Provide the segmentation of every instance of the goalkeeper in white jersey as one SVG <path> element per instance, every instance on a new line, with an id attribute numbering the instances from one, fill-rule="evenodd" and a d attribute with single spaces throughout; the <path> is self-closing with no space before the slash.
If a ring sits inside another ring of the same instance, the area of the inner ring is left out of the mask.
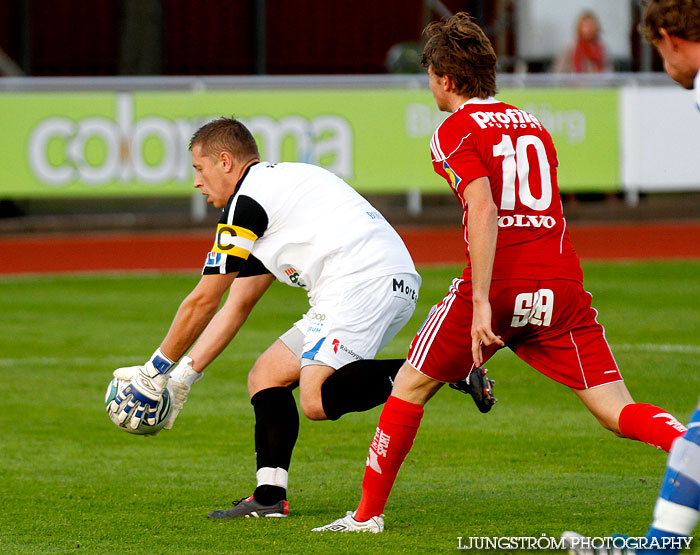
<path id="1" fill-rule="evenodd" d="M 222 118 L 205 124 L 193 136 L 190 145 L 195 173 L 194 185 L 222 212 L 211 251 L 207 256 L 201 280 L 180 306 L 165 339 L 146 365 L 116 371 L 121 375 L 132 372 L 129 391 L 119 396 L 110 410 L 123 426 L 138 427 L 156 407 L 168 374 L 174 394 L 174 411 L 165 429 L 170 429 L 193 383 L 232 340 L 255 305 L 275 279 L 308 292 L 310 309 L 260 356 L 249 373 L 248 386 L 256 417 L 255 442 L 257 462 L 257 487 L 252 495 L 235 503 L 232 509 L 211 512 L 209 517 L 267 516 L 282 517 L 290 513 L 287 498 L 288 470 L 299 427 L 299 418 L 292 390 L 299 386 L 301 411 L 311 420 L 336 419 L 347 412 L 367 410 L 386 401 L 401 360 L 371 361 L 408 321 L 416 306 L 421 279 L 402 240 L 381 214 L 352 188 L 329 171 L 306 163 L 261 163 L 256 142 L 247 128 L 236 119 Z M 229 294 L 223 306 L 217 311 L 226 290 Z"/>

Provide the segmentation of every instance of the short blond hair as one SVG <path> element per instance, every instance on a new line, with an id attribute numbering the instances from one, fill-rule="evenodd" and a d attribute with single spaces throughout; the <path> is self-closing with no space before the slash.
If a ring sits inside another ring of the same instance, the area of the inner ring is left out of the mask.
<path id="1" fill-rule="evenodd" d="M 196 145 L 200 145 L 202 155 L 218 157 L 223 152 L 229 152 L 236 161 L 245 162 L 253 158 L 260 158 L 258 147 L 253 136 L 244 124 L 233 118 L 222 117 L 211 121 L 199 128 L 192 136 L 189 146 L 190 151 Z"/>

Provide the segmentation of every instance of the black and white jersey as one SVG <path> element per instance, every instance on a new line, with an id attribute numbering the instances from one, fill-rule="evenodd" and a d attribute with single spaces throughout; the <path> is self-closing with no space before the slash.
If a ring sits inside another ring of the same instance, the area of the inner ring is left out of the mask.
<path id="1" fill-rule="evenodd" d="M 398 234 L 372 205 L 336 175 L 320 167 L 302 163 L 285 163 L 273 164 L 262 162 L 251 167 L 241 180 L 223 212 L 217 230 L 215 242 L 204 267 L 203 274 L 224 274 L 237 271 L 244 275 L 255 275 L 267 270 L 283 283 L 307 289 L 310 297 L 327 284 L 349 283 L 396 273 L 416 273 L 412 259 Z"/>

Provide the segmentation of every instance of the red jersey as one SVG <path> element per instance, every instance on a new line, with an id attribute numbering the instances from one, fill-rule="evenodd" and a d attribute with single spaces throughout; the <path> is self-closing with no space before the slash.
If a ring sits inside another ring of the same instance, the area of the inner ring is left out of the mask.
<path id="1" fill-rule="evenodd" d="M 556 151 L 549 133 L 535 117 L 524 111 L 491 98 L 487 99 L 473 98 L 465 103 L 436 130 L 431 142 L 431 151 L 435 171 L 447 180 L 464 208 L 463 227 L 469 261 L 469 243 L 467 227 L 468 208 L 462 196 L 465 187 L 476 178 L 488 176 L 494 201 L 498 209 L 498 234 L 492 279 L 566 279 L 582 282 L 582 272 L 579 260 L 572 246 L 563 213 L 556 175 L 557 162 Z M 471 279 L 471 268 L 469 262 L 463 272 L 465 279 Z"/>

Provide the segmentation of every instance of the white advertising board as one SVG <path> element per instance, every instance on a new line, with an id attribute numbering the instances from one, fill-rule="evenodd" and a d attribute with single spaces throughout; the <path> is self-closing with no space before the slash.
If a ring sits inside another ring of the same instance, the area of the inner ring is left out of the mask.
<path id="1" fill-rule="evenodd" d="M 696 108 L 692 91 L 687 91 L 671 83 L 668 87 L 622 87 L 620 96 L 621 169 L 622 183 L 625 190 L 643 192 L 700 190 L 700 111 Z"/>

